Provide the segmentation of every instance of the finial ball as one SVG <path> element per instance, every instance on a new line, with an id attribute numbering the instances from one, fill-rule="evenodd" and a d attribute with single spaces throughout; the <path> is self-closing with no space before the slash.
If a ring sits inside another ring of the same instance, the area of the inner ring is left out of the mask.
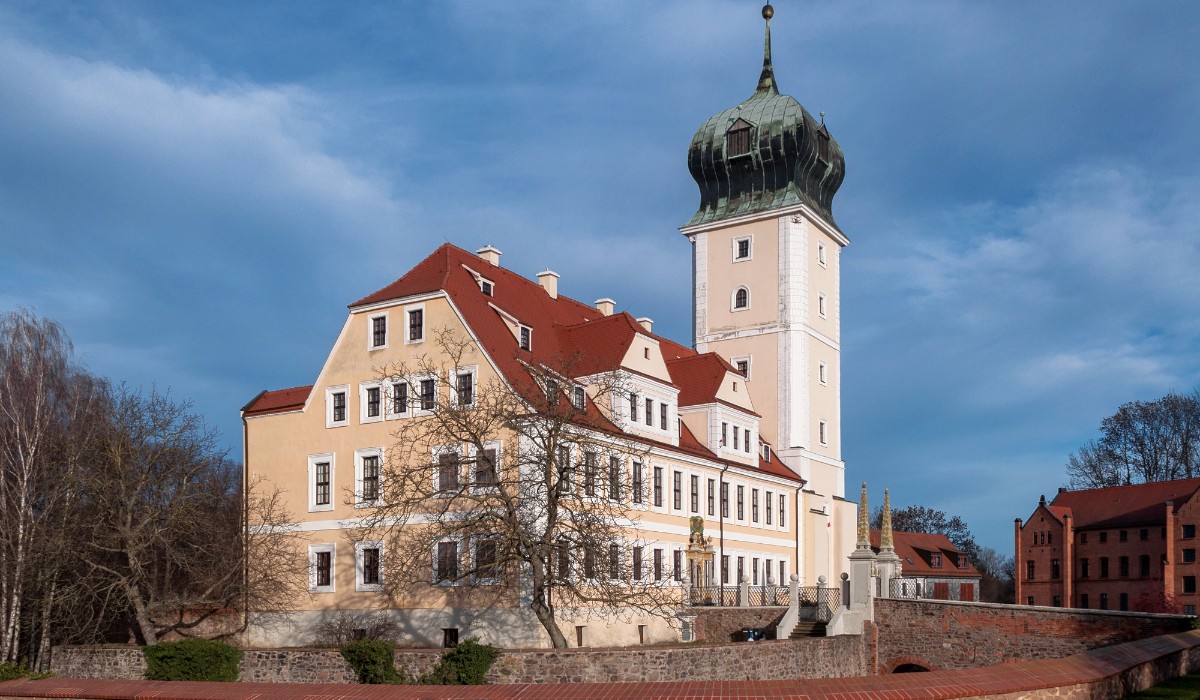
<path id="1" fill-rule="evenodd" d="M 769 20 L 773 17 L 774 11 L 772 6 L 769 3 L 763 6 L 762 15 L 765 20 Z"/>

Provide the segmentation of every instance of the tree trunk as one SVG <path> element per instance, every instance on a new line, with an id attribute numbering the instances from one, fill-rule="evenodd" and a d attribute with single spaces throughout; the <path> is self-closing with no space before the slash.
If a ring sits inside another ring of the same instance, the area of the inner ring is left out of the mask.
<path id="1" fill-rule="evenodd" d="M 135 585 L 131 583 L 125 583 L 125 592 L 134 610 L 137 631 L 142 643 L 146 645 L 152 645 L 158 642 L 154 626 L 149 616 L 145 603 Z"/>
<path id="2" fill-rule="evenodd" d="M 537 618 L 549 635 L 554 648 L 568 648 L 568 642 L 555 620 L 553 610 L 546 602 L 546 587 L 535 582 L 531 607 Z"/>

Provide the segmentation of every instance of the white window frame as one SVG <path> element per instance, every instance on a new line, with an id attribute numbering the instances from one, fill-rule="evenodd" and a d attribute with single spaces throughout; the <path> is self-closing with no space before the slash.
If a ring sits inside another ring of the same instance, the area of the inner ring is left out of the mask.
<path id="1" fill-rule="evenodd" d="M 414 414 L 413 403 L 413 388 L 409 381 L 401 378 L 402 379 L 390 379 L 383 382 L 385 390 L 385 408 L 384 415 L 386 420 L 393 420 L 410 417 Z M 395 405 L 395 387 L 398 385 L 404 385 L 407 389 L 407 400 L 405 406 L 406 410 L 402 413 L 398 413 L 394 411 Z"/>
<path id="2" fill-rule="evenodd" d="M 343 384 L 325 388 L 326 412 L 326 428 L 344 427 L 349 425 L 350 405 L 349 407 L 350 384 Z M 345 407 L 345 416 L 343 420 L 339 421 L 334 421 L 334 407 L 333 396 L 339 392 L 345 395 L 346 406 Z"/>
<path id="3" fill-rule="evenodd" d="M 733 491 L 731 495 L 731 508 L 734 522 L 741 524 L 745 524 L 749 522 L 748 516 L 749 504 L 746 491 L 747 485 L 743 482 L 734 482 Z M 740 495 L 741 502 L 740 515 L 738 504 Z"/>
<path id="4" fill-rule="evenodd" d="M 647 501 L 648 510 L 659 513 L 670 513 L 670 475 L 671 469 L 669 464 L 658 462 L 646 462 L 647 492 L 648 496 Z M 660 484 L 662 500 L 662 504 L 657 506 L 654 503 L 654 477 L 656 469 L 660 470 L 661 474 Z"/>
<path id="5" fill-rule="evenodd" d="M 425 416 L 430 415 L 435 411 L 439 401 L 441 400 L 440 391 L 440 380 L 437 374 L 426 374 L 416 375 L 411 378 L 409 390 L 410 392 L 410 415 L 415 416 Z M 421 389 L 421 382 L 424 380 L 432 380 L 434 383 L 433 393 L 434 399 L 434 409 L 424 409 L 422 400 Z M 415 386 L 416 394 L 412 394 Z"/>
<path id="6" fill-rule="evenodd" d="M 332 511 L 334 507 L 334 499 L 336 479 L 336 454 L 332 452 L 318 453 L 309 455 L 307 459 L 308 500 L 308 512 L 317 512 Z M 316 501 L 316 465 L 323 462 L 329 463 L 330 493 L 329 503 L 318 505 Z"/>
<path id="7" fill-rule="evenodd" d="M 818 292 L 818 314 L 823 318 L 827 318 L 827 306 L 826 297 L 823 292 Z"/>
<path id="8" fill-rule="evenodd" d="M 732 239 L 732 259 L 734 263 L 749 261 L 753 259 L 754 252 L 753 237 L 751 234 L 746 236 L 739 236 Z M 742 240 L 748 242 L 747 251 L 747 255 L 740 258 L 738 254 L 739 244 Z"/>
<path id="9" fill-rule="evenodd" d="M 494 534 L 480 535 L 470 538 L 470 550 L 468 554 L 470 562 L 471 573 L 470 578 L 473 584 L 480 585 L 497 585 L 501 583 L 501 577 L 499 576 L 485 578 L 477 575 L 478 562 L 477 557 L 477 546 L 480 541 L 489 540 L 497 540 L 497 559 L 496 566 L 498 575 L 500 570 L 499 553 L 500 549 L 499 544 L 500 537 Z"/>
<path id="10" fill-rule="evenodd" d="M 530 326 L 523 324 L 518 324 L 517 340 L 519 348 L 527 351 L 532 352 L 532 329 Z M 522 344 L 522 336 L 525 331 L 527 331 L 529 340 L 527 347 Z"/>
<path id="11" fill-rule="evenodd" d="M 819 369 L 818 376 L 820 384 L 824 385 L 828 385 L 828 365 L 823 361 L 819 363 Z"/>
<path id="12" fill-rule="evenodd" d="M 823 242 L 818 242 L 817 251 L 817 256 L 818 264 L 823 267 L 827 267 L 827 260 L 826 247 Z"/>
<path id="13" fill-rule="evenodd" d="M 473 492 L 483 492 L 487 490 L 496 490 L 499 486 L 501 480 L 502 448 L 502 441 L 487 441 L 483 443 L 484 450 L 493 449 L 496 455 L 494 467 L 496 475 L 496 485 L 478 485 L 476 478 L 477 474 L 476 461 L 478 452 L 473 444 L 469 446 L 468 455 L 470 467 L 468 475 L 470 479 L 469 485 Z"/>
<path id="14" fill-rule="evenodd" d="M 383 421 L 386 410 L 386 394 L 382 382 L 378 380 L 360 382 L 359 389 L 360 417 L 360 423 L 365 424 L 379 422 Z M 368 391 L 373 388 L 379 390 L 379 413 L 375 416 L 368 416 Z"/>
<path id="15" fill-rule="evenodd" d="M 828 423 L 824 420 L 819 420 L 818 425 L 818 433 L 819 443 L 824 446 L 828 446 Z"/>
<path id="16" fill-rule="evenodd" d="M 670 585 L 681 587 L 683 584 L 683 578 L 688 576 L 687 558 L 684 546 L 677 544 L 672 544 L 669 549 L 670 555 L 666 563 L 667 569 L 667 576 L 666 578 Z M 680 561 L 680 566 L 679 570 L 680 576 L 679 580 L 675 580 L 675 575 L 674 564 L 677 553 Z"/>
<path id="17" fill-rule="evenodd" d="M 387 311 L 381 312 L 369 315 L 367 321 L 367 340 L 366 338 L 368 352 L 385 349 L 389 347 L 391 326 Z M 384 343 L 380 345 L 374 345 L 374 330 L 375 320 L 379 318 L 384 318 Z"/>
<path id="18" fill-rule="evenodd" d="M 336 543 L 308 544 L 309 578 L 309 593 L 336 593 L 336 572 L 337 568 Z M 329 586 L 317 586 L 317 554 L 321 552 L 328 552 L 330 556 L 330 567 Z"/>
<path id="19" fill-rule="evenodd" d="M 384 461 L 384 451 L 382 447 L 358 448 L 354 453 L 354 467 L 355 473 L 354 480 L 354 499 L 356 508 L 372 507 L 380 505 L 382 501 L 382 473 Z M 379 497 L 371 501 L 367 501 L 363 498 L 364 459 L 373 456 L 379 458 L 380 470 Z"/>
<path id="20" fill-rule="evenodd" d="M 378 592 L 383 590 L 384 571 L 383 567 L 384 541 L 361 541 L 355 543 L 355 576 L 356 584 L 354 589 L 358 592 Z M 379 569 L 378 573 L 379 583 L 371 584 L 364 583 L 364 558 L 363 549 L 377 549 L 379 558 Z"/>
<path id="21" fill-rule="evenodd" d="M 672 467 L 669 473 L 669 509 L 672 514 L 686 514 L 688 507 L 688 486 L 687 471 L 681 468 Z M 679 504 L 676 508 L 675 501 L 675 487 L 677 478 L 679 487 Z"/>
<path id="22" fill-rule="evenodd" d="M 733 289 L 730 298 L 730 312 L 741 312 L 750 310 L 752 307 L 752 296 L 749 289 L 746 285 L 739 285 Z M 745 290 L 746 294 L 746 305 L 743 307 L 737 307 L 737 295 L 740 290 Z"/>
<path id="23" fill-rule="evenodd" d="M 571 398 L 572 406 L 577 410 L 581 411 L 586 409 L 587 399 L 586 387 L 579 385 L 573 385 Z"/>
<path id="24" fill-rule="evenodd" d="M 736 370 L 738 369 L 738 365 L 741 361 L 746 363 L 746 372 L 743 378 L 746 382 L 751 379 L 752 371 L 752 356 L 747 355 L 732 358 L 731 363 Z"/>
<path id="25" fill-rule="evenodd" d="M 449 369 L 447 373 L 450 390 L 450 400 L 452 406 L 459 407 L 463 405 L 459 403 L 458 390 L 458 377 L 464 375 L 470 375 L 472 379 L 472 402 L 467 406 L 475 406 L 478 402 L 478 367 L 475 365 L 467 365 Z M 435 397 L 437 390 L 435 384 Z"/>
<path id="26" fill-rule="evenodd" d="M 603 470 L 604 478 L 604 496 L 606 500 L 615 503 L 624 503 L 630 496 L 629 477 L 630 465 L 625 455 L 611 451 L 606 453 Z M 612 482 L 611 476 L 612 461 L 615 457 L 619 465 L 617 485 L 619 489 L 618 497 L 614 499 L 611 488 Z"/>
<path id="27" fill-rule="evenodd" d="M 440 472 L 440 455 L 447 453 L 451 453 L 459 456 L 459 460 L 458 467 L 459 471 L 458 478 L 459 489 L 461 489 L 463 482 L 463 456 L 461 448 L 457 446 L 437 446 L 431 449 L 433 469 L 432 479 L 433 496 L 436 498 L 448 498 L 455 495 L 445 491 L 439 482 Z"/>
<path id="28" fill-rule="evenodd" d="M 431 554 L 431 581 L 432 585 L 442 587 L 452 587 L 461 586 L 463 579 L 462 575 L 463 557 L 463 541 L 461 537 L 457 536 L 449 536 L 441 538 L 433 543 Z M 452 580 L 440 580 L 438 568 L 439 556 L 438 550 L 440 544 L 450 542 L 457 543 L 458 565 L 457 576 Z"/>
<path id="29" fill-rule="evenodd" d="M 404 345 L 423 343 L 428 335 L 428 325 L 429 320 L 424 303 L 408 305 L 404 307 Z M 422 318 L 421 331 L 421 337 L 417 339 L 411 339 L 411 317 L 410 312 L 420 310 Z"/>

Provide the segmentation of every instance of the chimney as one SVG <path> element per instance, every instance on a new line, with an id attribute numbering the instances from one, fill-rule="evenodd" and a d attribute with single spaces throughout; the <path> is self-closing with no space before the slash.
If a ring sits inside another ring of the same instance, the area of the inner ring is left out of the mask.
<path id="1" fill-rule="evenodd" d="M 545 270 L 537 274 L 538 281 L 552 299 L 558 299 L 558 280 L 560 276 L 556 273 L 550 270 Z"/>
<path id="2" fill-rule="evenodd" d="M 635 320 L 643 327 L 646 332 L 652 332 L 653 319 L 646 317 L 642 317 Z"/>
<path id="3" fill-rule="evenodd" d="M 477 255 L 495 267 L 500 265 L 500 257 L 502 253 L 490 244 L 476 251 Z"/>
<path id="4" fill-rule="evenodd" d="M 613 314 L 615 307 L 615 301 L 610 298 L 602 298 L 594 301 L 595 308 L 601 312 L 604 316 L 610 316 Z"/>

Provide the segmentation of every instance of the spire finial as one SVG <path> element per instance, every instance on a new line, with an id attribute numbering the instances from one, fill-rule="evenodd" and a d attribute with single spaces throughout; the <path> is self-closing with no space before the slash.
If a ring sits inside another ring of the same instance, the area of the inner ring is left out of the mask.
<path id="1" fill-rule="evenodd" d="M 857 549 L 870 549 L 869 523 L 869 513 L 866 481 L 863 481 L 861 491 L 857 523 Z"/>
<path id="2" fill-rule="evenodd" d="M 769 2 L 762 8 L 762 15 L 766 23 L 764 46 L 764 60 L 759 82 L 755 94 L 779 94 L 778 86 L 773 73 L 771 54 L 770 20 L 775 12 Z"/>
<path id="3" fill-rule="evenodd" d="M 892 525 L 889 489 L 885 488 L 885 493 L 881 521 L 881 550 L 894 550 Z"/>

